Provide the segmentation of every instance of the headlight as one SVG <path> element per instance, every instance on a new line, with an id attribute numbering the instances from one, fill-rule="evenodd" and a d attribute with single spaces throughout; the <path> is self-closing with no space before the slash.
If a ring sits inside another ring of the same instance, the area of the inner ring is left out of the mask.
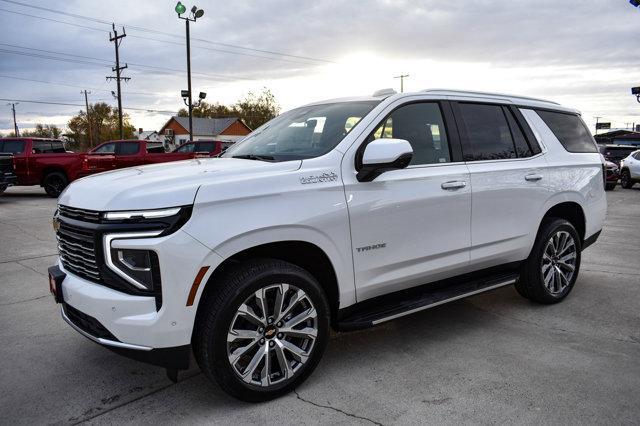
<path id="1" fill-rule="evenodd" d="M 142 290 L 153 291 L 160 283 L 160 275 L 158 258 L 156 253 L 152 250 L 138 249 L 132 249 L 122 246 L 118 243 L 130 239 L 150 238 L 158 236 L 163 231 L 148 231 L 150 232 L 128 233 L 117 233 L 104 235 L 104 246 L 105 260 L 107 265 L 111 270 L 131 284 Z"/>

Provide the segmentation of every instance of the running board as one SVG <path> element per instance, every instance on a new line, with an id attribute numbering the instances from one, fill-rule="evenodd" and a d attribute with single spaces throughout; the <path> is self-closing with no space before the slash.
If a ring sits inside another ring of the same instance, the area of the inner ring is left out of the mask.
<path id="1" fill-rule="evenodd" d="M 438 306 L 450 302 L 516 283 L 519 274 L 511 273 L 478 280 L 467 281 L 434 288 L 427 286 L 421 291 L 408 291 L 404 294 L 399 293 L 393 297 L 380 297 L 378 303 L 363 302 L 361 307 L 355 309 L 348 315 L 338 321 L 337 328 L 341 331 L 349 331 L 371 327 L 381 323 Z"/>

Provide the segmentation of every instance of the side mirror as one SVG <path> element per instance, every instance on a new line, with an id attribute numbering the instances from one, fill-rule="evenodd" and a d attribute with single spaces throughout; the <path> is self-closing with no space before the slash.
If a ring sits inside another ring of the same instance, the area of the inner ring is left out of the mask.
<path id="1" fill-rule="evenodd" d="M 373 180 L 384 172 L 406 168 L 411 161 L 413 154 L 412 148 L 408 140 L 387 138 L 385 139 L 376 139 L 367 145 L 363 154 L 362 161 L 362 166 L 356 175 L 359 182 L 368 182 Z"/>

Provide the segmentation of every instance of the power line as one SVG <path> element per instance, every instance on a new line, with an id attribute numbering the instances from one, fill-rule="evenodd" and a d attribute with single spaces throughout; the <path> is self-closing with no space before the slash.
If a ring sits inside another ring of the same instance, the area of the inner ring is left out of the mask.
<path id="1" fill-rule="evenodd" d="M 40 104 L 51 105 L 67 106 L 84 107 L 84 104 L 79 104 L 63 102 L 42 101 L 38 100 L 10 99 L 0 98 L 0 101 Z M 159 110 L 145 108 L 131 107 L 123 107 L 123 109 L 128 110 L 141 111 L 153 113 L 171 114 L 175 115 L 179 112 L 175 111 Z"/>
<path id="2" fill-rule="evenodd" d="M 66 53 L 64 52 L 54 51 L 10 44 L 0 43 L 2 45 L 24 50 L 31 50 L 45 53 L 53 55 L 67 56 L 81 58 L 77 60 L 69 58 L 59 58 L 43 55 L 34 54 L 26 52 L 21 52 L 5 49 L 0 49 L 0 52 L 26 56 L 39 57 L 43 59 L 50 59 L 65 62 L 104 66 L 111 66 L 106 64 L 112 62 L 109 60 L 87 56 Z M 231 76 L 220 74 L 211 74 L 199 72 L 194 72 L 193 75 L 198 75 L 215 80 L 225 79 L 230 81 L 239 80 L 255 81 L 256 79 L 247 77 L 235 76 Z M 141 68 L 178 73 L 183 74 L 184 70 L 172 68 L 129 62 L 130 65 Z M 88 62 L 88 60 L 99 61 L 105 62 L 105 64 L 97 64 L 93 62 Z"/>
<path id="3" fill-rule="evenodd" d="M 226 43 L 217 42 L 205 39 L 197 38 L 193 38 L 195 40 L 214 45 L 268 54 L 272 55 L 325 63 L 336 63 L 330 60 L 299 55 L 294 55 L 270 50 L 253 48 Z M 61 15 L 72 17 L 76 19 L 82 19 L 111 26 L 111 22 L 83 15 L 75 14 L 45 7 L 33 5 L 13 0 L 0 0 L 4 2 L 21 6 L 40 10 Z M 127 25 L 128 28 L 143 32 L 164 35 L 176 38 L 184 39 L 184 36 L 138 26 Z M 117 25 L 125 25 L 120 23 Z"/>
<path id="4" fill-rule="evenodd" d="M 58 86 L 62 86 L 67 87 L 84 89 L 105 92 L 112 92 L 108 89 L 104 89 L 92 87 L 88 87 L 79 85 L 74 85 L 66 83 L 58 82 L 53 82 L 41 80 L 24 78 L 20 77 L 4 75 L 0 75 L 0 78 L 4 78 L 24 81 L 33 82 Z M 157 96 L 157 93 L 145 92 L 134 92 L 128 91 L 129 94 L 146 95 L 153 96 Z"/>

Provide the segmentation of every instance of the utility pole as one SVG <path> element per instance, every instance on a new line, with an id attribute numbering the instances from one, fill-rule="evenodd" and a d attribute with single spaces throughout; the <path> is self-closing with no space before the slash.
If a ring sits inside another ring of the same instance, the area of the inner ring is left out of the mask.
<path id="1" fill-rule="evenodd" d="M 599 119 L 603 117 L 601 116 L 600 116 L 593 117 L 596 119 L 595 130 L 595 134 L 597 134 L 598 128 Z"/>
<path id="2" fill-rule="evenodd" d="M 10 103 L 6 105 L 11 105 L 12 107 L 13 117 L 14 125 L 14 129 L 15 137 L 19 137 L 19 132 L 16 119 L 15 105 L 17 105 L 20 103 Z"/>
<path id="3" fill-rule="evenodd" d="M 88 99 L 87 95 L 92 93 L 90 91 L 84 90 L 80 93 L 84 93 L 86 109 L 86 115 L 88 131 L 89 141 L 89 147 L 93 149 L 92 129 L 90 117 Z"/>
<path id="4" fill-rule="evenodd" d="M 404 78 L 410 77 L 409 76 L 408 74 L 402 74 L 398 76 L 393 77 L 395 78 L 399 78 L 400 80 L 400 90 L 402 94 L 404 90 Z"/>
<path id="5" fill-rule="evenodd" d="M 122 40 L 126 35 L 124 28 L 120 36 L 115 28 L 115 24 L 112 24 L 113 32 L 113 36 L 109 33 L 111 42 L 114 42 L 115 50 L 116 66 L 112 67 L 112 71 L 116 72 L 116 76 L 107 76 L 106 80 L 115 79 L 117 82 L 117 97 L 118 105 L 119 129 L 120 139 L 124 139 L 123 126 L 122 101 L 121 90 L 121 80 L 129 81 L 131 77 L 121 77 L 121 71 L 129 67 L 126 64 L 120 68 L 119 53 L 119 46 Z"/>

